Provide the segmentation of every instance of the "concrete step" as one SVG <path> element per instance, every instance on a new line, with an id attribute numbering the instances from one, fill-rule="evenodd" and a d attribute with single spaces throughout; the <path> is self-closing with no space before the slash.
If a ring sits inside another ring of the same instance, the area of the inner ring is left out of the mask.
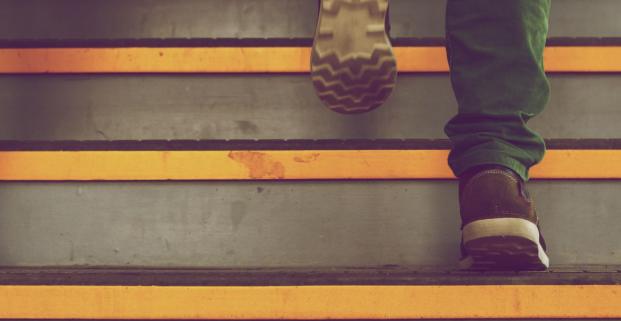
<path id="1" fill-rule="evenodd" d="M 534 180 L 531 186 L 548 244 L 553 266 L 550 273 L 467 273 L 452 270 L 459 255 L 459 221 L 455 181 L 442 180 L 319 181 L 51 182 L 0 182 L 0 266 L 20 266 L 0 269 L 0 319 L 205 319 L 274 318 L 278 319 L 445 318 L 619 318 L 621 272 L 617 230 L 619 222 L 618 180 Z M 92 140 L 102 144 L 112 140 L 179 139 L 252 139 L 443 138 L 442 125 L 456 110 L 446 74 L 403 74 L 396 94 L 386 106 L 374 113 L 354 118 L 331 114 L 317 101 L 306 75 L 154 75 L 0 75 L 0 150 L 21 141 Z M 27 46 L 173 44 L 205 45 L 212 38 L 219 44 L 308 45 L 314 30 L 316 2 L 308 0 L 187 1 L 157 0 L 116 1 L 38 0 L 0 0 L 0 46 Z M 615 74 L 553 74 L 553 96 L 549 109 L 532 123 L 546 138 L 619 139 L 618 85 L 621 78 Z M 556 0 L 551 17 L 551 43 L 619 44 L 621 31 L 616 14 L 621 8 L 620 1 Z M 444 0 L 392 0 L 393 35 L 398 43 L 442 43 Z M 118 268 L 88 269 L 75 266 L 114 266 Z M 73 268 L 35 268 L 39 266 L 64 266 Z"/>
<path id="2" fill-rule="evenodd" d="M 220 38 L 311 38 L 315 29 L 317 5 L 316 0 L 249 0 L 239 1 L 217 0 L 190 0 L 186 1 L 164 0 L 138 0 L 134 1 L 112 0 L 81 1 L 77 0 L 2 0 L 0 4 L 0 41 L 31 39 L 47 40 L 70 39 L 76 40 L 95 39 Z M 554 0 L 549 32 L 552 37 L 619 37 L 621 30 L 616 13 L 621 9 L 621 2 L 614 0 L 598 0 L 596 4 L 589 0 Z M 392 36 L 398 38 L 444 37 L 444 0 L 391 0 Z"/>
<path id="3" fill-rule="evenodd" d="M 96 182 L 84 183 L 4 182 L 0 187 L 0 266 L 102 265 L 106 266 L 266 267 L 378 266 L 397 265 L 455 267 L 459 254 L 459 222 L 456 181 L 422 181 L 235 182 Z M 621 223 L 617 181 L 536 181 L 530 184 L 549 246 L 552 265 L 615 264 L 621 260 L 617 229 Z"/>
<path id="4" fill-rule="evenodd" d="M 246 286 L 313 286 L 332 285 L 336 286 L 387 285 L 441 286 L 461 285 L 474 286 L 505 285 L 621 285 L 621 265 L 582 265 L 558 267 L 546 272 L 508 271 L 463 271 L 430 266 L 426 267 L 388 266 L 361 268 L 248 268 L 244 269 L 226 268 L 189 268 L 68 267 L 0 267 L 0 287 L 10 285 L 51 286 Z"/>
<path id="5" fill-rule="evenodd" d="M 307 75 L 171 75 L 78 75 L 0 76 L 0 140 L 137 140 L 160 139 L 361 139 L 414 138 L 432 139 L 445 138 L 443 126 L 456 112 L 456 104 L 447 74 L 409 74 L 400 76 L 396 90 L 385 106 L 372 113 L 354 117 L 335 114 L 326 109 L 316 96 Z M 532 127 L 547 138 L 620 138 L 618 129 L 621 113 L 617 103 L 620 99 L 621 76 L 614 74 L 556 74 L 551 76 L 552 92 L 551 102 L 543 114 L 531 121 Z"/>
<path id="6" fill-rule="evenodd" d="M 224 46 L 200 47 L 192 39 L 190 44 L 166 41 L 151 48 L 151 43 L 138 42 L 132 47 L 103 48 L 97 47 L 84 48 L 28 47 L 29 46 L 44 46 L 39 42 L 26 42 L 27 48 L 0 48 L 0 73 L 12 75 L 23 74 L 118 74 L 262 74 L 266 76 L 277 74 L 310 74 L 311 46 L 294 44 L 276 47 L 269 43 L 250 44 L 226 41 Z M 621 54 L 621 40 L 601 39 L 586 39 L 584 44 L 579 38 L 574 38 L 568 42 L 559 43 L 551 41 L 543 53 L 545 70 L 548 74 L 567 73 L 587 74 L 600 73 L 621 73 L 621 64 L 618 59 Z M 399 74 L 410 73 L 449 73 L 449 67 L 446 50 L 442 44 L 406 44 L 394 47 L 394 55 L 398 63 L 397 70 Z"/>
<path id="7" fill-rule="evenodd" d="M 0 269 L 0 298 L 4 308 L 0 312 L 0 319 L 153 319 L 157 320 L 250 319 L 301 319 L 310 320 L 333 319 L 379 320 L 503 318 L 519 319 L 544 318 L 564 319 L 589 318 L 621 318 L 620 275 L 618 268 L 587 273 L 573 270 L 542 273 L 474 273 L 426 271 L 394 267 L 369 269 L 317 269 L 295 270 L 257 269 L 252 270 L 112 269 Z"/>
<path id="8" fill-rule="evenodd" d="M 217 150 L 177 150 L 173 149 L 151 150 L 140 148 L 136 150 L 63 150 L 61 145 L 54 150 L 10 150 L 0 152 L 0 181 L 153 181 L 170 180 L 185 181 L 208 180 L 212 181 L 227 180 L 239 181 L 298 180 L 444 179 L 455 179 L 447 163 L 449 149 L 416 149 L 382 150 L 372 146 L 372 150 L 349 148 L 344 150 L 332 149 L 272 150 L 261 148 Z M 549 149 L 544 159 L 530 170 L 530 178 L 537 179 L 621 179 L 621 150 L 607 147 L 603 149 L 582 146 L 577 149 Z M 557 141 L 547 141 L 554 147 Z M 618 146 L 620 140 L 614 140 L 613 144 Z M 256 145 L 264 145 L 263 141 L 257 141 Z M 597 141 L 599 146 L 608 141 Z M 323 145 L 319 141 L 316 147 Z M 578 143 L 587 142 L 579 139 Z"/>

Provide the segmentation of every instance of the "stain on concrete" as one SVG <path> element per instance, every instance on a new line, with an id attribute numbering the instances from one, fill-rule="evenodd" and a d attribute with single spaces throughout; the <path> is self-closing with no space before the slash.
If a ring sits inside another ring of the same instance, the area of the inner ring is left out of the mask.
<path id="1" fill-rule="evenodd" d="M 240 201 L 234 201 L 231 205 L 231 209 L 230 213 L 233 229 L 235 231 L 237 231 L 240 225 L 244 218 L 247 214 L 246 205 L 244 202 Z"/>
<path id="2" fill-rule="evenodd" d="M 211 211 L 204 211 L 203 213 L 202 211 L 200 222 L 203 227 L 207 227 L 210 219 L 212 215 Z"/>
<path id="3" fill-rule="evenodd" d="M 259 133 L 259 127 L 254 123 L 250 121 L 240 120 L 242 121 L 235 121 L 236 124 L 239 130 L 244 134 L 255 134 Z"/>
<path id="4" fill-rule="evenodd" d="M 262 187 L 257 187 L 257 193 L 259 193 L 259 194 L 263 192 L 264 190 L 264 188 Z"/>
<path id="5" fill-rule="evenodd" d="M 161 154 L 161 156 L 163 163 L 165 167 L 166 168 L 167 168 L 169 159 L 170 159 L 170 155 L 171 155 L 170 151 L 163 151 Z"/>
<path id="6" fill-rule="evenodd" d="M 247 151 L 231 151 L 228 156 L 232 159 L 242 164 L 248 168 L 250 178 L 257 179 L 283 179 L 285 175 L 285 169 L 282 163 L 274 160 L 270 156 L 263 152 Z"/>
<path id="7" fill-rule="evenodd" d="M 521 296 L 518 289 L 514 289 L 512 295 L 512 297 L 514 312 L 518 314 L 522 314 L 523 312 L 521 298 Z"/>
<path id="8" fill-rule="evenodd" d="M 317 160 L 320 155 L 319 153 L 314 153 L 310 154 L 301 156 L 295 156 L 294 159 L 295 162 L 305 163 L 309 163 Z"/>
<path id="9" fill-rule="evenodd" d="M 75 255 L 75 245 L 73 241 L 68 241 L 70 242 L 70 246 L 69 261 L 72 262 L 74 261 Z"/>

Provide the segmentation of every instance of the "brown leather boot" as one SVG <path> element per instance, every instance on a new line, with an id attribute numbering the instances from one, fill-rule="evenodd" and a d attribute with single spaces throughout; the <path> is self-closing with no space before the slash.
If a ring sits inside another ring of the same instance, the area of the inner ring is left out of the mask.
<path id="1" fill-rule="evenodd" d="M 462 258 L 459 266 L 464 269 L 485 270 L 546 270 L 549 266 L 549 259 L 545 252 L 546 246 L 538 226 L 539 221 L 532 201 L 525 187 L 524 181 L 510 169 L 500 166 L 485 166 L 472 169 L 460 177 L 460 210 L 462 221 Z"/>

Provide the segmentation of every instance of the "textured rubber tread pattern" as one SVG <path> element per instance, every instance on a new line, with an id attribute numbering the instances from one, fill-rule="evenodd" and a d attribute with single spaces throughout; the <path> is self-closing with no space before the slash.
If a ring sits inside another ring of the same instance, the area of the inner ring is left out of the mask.
<path id="1" fill-rule="evenodd" d="M 514 236 L 492 236 L 488 237 L 478 238 L 465 243 L 464 247 L 469 256 L 467 264 L 461 267 L 471 270 L 515 270 L 544 271 L 548 268 L 544 262 L 539 258 L 539 248 L 538 244 L 526 238 Z"/>
<path id="2" fill-rule="evenodd" d="M 397 72 L 396 60 L 386 30 L 385 22 L 389 0 L 322 0 L 318 25 L 311 58 L 311 75 L 313 84 L 320 98 L 331 110 L 341 113 L 352 114 L 368 112 L 382 105 L 388 98 L 395 87 Z"/>

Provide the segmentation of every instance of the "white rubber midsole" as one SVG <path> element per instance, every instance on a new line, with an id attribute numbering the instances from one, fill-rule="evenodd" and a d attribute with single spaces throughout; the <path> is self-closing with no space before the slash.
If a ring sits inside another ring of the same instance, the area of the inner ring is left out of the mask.
<path id="1" fill-rule="evenodd" d="M 540 233 L 537 225 L 527 220 L 519 218 L 496 218 L 492 219 L 485 219 L 472 222 L 464 226 L 462 233 L 463 242 L 467 243 L 472 240 L 489 237 L 501 237 L 505 236 L 514 237 L 518 237 L 530 240 L 538 246 L 538 257 L 545 266 L 549 266 L 549 259 L 540 243 Z"/>
<path id="2" fill-rule="evenodd" d="M 486 237 L 503 236 L 512 236 L 525 238 L 539 244 L 539 230 L 535 224 L 527 220 L 519 218 L 496 218 L 492 219 L 485 219 L 472 222 L 463 227 L 463 241 L 468 242 L 472 240 Z"/>

